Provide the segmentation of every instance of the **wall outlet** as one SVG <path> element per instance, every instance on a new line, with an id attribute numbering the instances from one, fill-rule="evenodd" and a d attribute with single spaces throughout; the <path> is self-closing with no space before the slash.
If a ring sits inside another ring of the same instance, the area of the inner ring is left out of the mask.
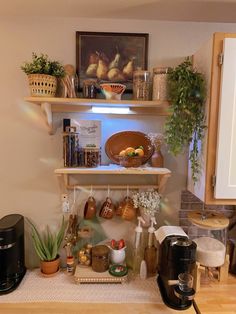
<path id="1" fill-rule="evenodd" d="M 63 213 L 67 213 L 70 212 L 70 208 L 69 203 L 68 194 L 62 194 L 61 197 L 62 207 L 62 211 Z"/>

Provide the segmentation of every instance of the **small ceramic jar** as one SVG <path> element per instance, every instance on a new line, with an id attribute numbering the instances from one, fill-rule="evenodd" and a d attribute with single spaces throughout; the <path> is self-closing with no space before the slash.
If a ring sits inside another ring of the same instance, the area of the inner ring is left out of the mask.
<path id="1" fill-rule="evenodd" d="M 125 247 L 121 248 L 123 249 L 116 249 L 110 248 L 110 259 L 113 264 L 123 264 L 125 260 L 126 254 L 125 250 L 127 248 Z"/>

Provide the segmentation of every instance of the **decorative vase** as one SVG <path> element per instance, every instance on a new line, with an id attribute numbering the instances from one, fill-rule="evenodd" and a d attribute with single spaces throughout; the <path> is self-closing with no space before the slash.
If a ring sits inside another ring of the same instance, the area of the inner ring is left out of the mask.
<path id="1" fill-rule="evenodd" d="M 151 163 L 152 167 L 156 167 L 160 168 L 163 167 L 164 161 L 164 159 L 161 151 L 160 146 L 156 146 L 154 152 L 151 158 Z"/>
<path id="2" fill-rule="evenodd" d="M 57 258 L 51 261 L 45 261 L 41 260 L 40 263 L 40 268 L 42 273 L 46 275 L 51 275 L 56 273 L 59 269 L 59 266 L 60 258 L 58 254 Z"/>

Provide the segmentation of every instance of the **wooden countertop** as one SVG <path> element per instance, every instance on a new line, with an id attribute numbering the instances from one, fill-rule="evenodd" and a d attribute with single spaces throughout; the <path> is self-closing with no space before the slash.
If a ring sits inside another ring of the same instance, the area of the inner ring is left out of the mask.
<path id="1" fill-rule="evenodd" d="M 202 314 L 236 314 L 236 276 L 230 274 L 226 283 L 222 283 L 216 282 L 209 285 L 202 285 L 200 289 L 195 298 L 195 300 L 199 309 Z"/>
<path id="2" fill-rule="evenodd" d="M 176 314 L 180 312 L 170 309 L 164 305 L 152 304 L 137 304 L 139 303 L 131 304 L 132 303 L 126 304 L 95 304 L 67 303 L 25 303 L 21 304 L 0 304 L 0 313 L 3 314 L 61 314 L 119 314 L 123 313 L 132 314 L 155 314 L 159 313 L 164 314 Z M 189 309 L 184 311 L 184 313 L 189 314 L 196 314 L 193 308 Z"/>
<path id="3" fill-rule="evenodd" d="M 169 314 L 178 313 L 180 312 L 168 308 L 164 305 L 150 304 L 104 304 L 98 303 L 100 304 L 62 303 L 19 303 L 11 304 L 7 303 L 3 304 L 0 303 L 0 313 L 3 314 L 65 314 L 117 314 L 123 313 L 132 314 L 155 314 L 159 313 L 164 314 Z M 227 283 L 215 283 L 205 286 L 201 286 L 200 290 L 197 294 L 195 299 L 201 314 L 236 314 L 236 276 L 230 275 L 229 276 Z M 194 314 L 195 310 L 192 308 L 182 312 L 188 314 Z"/>

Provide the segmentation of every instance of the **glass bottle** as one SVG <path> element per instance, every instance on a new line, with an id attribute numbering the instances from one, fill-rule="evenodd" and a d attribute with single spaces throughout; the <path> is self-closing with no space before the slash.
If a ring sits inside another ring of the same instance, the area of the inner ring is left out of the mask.
<path id="1" fill-rule="evenodd" d="M 167 87 L 168 67 L 157 67 L 153 69 L 153 84 L 152 99 L 155 100 L 168 100 Z"/>
<path id="2" fill-rule="evenodd" d="M 150 99 L 151 83 L 151 74 L 149 71 L 141 70 L 136 70 L 138 71 L 134 71 L 133 78 L 133 99 L 136 100 L 148 100 Z"/>

